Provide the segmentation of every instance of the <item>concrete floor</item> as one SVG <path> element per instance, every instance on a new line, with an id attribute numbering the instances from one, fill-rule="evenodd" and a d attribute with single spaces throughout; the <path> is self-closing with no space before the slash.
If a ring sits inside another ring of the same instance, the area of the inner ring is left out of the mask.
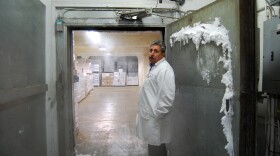
<path id="1" fill-rule="evenodd" d="M 76 147 L 78 156 L 142 156 L 147 156 L 147 144 L 135 136 L 135 126 L 136 108 L 138 96 L 139 88 L 140 87 L 133 86 L 129 87 L 95 87 L 91 93 L 82 101 L 78 105 L 78 132 L 76 138 Z"/>

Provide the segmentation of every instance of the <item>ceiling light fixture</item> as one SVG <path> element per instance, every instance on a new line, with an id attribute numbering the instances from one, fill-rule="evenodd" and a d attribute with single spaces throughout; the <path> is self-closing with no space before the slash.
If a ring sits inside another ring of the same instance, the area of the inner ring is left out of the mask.
<path id="1" fill-rule="evenodd" d="M 108 50 L 104 47 L 100 47 L 99 50 L 101 51 L 105 51 Z"/>
<path id="2" fill-rule="evenodd" d="M 100 33 L 95 31 L 87 31 L 86 33 L 89 38 L 90 38 L 93 43 L 99 44 L 101 40 L 100 35 Z"/>

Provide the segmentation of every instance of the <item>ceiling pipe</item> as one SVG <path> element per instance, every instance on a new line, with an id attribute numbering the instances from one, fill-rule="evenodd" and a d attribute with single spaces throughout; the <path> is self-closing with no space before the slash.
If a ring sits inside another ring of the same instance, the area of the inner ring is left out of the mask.
<path id="1" fill-rule="evenodd" d="M 122 8 L 105 8 L 94 7 L 90 8 L 63 8 L 60 12 L 58 16 L 58 18 L 63 18 L 66 13 L 70 11 L 117 11 L 124 12 L 128 11 L 126 12 L 136 11 L 147 10 L 151 10 L 151 8 L 124 8 L 126 7 Z M 175 9 L 159 8 L 152 8 L 152 12 L 159 12 L 157 13 L 169 11 L 172 12 L 183 12 Z"/>

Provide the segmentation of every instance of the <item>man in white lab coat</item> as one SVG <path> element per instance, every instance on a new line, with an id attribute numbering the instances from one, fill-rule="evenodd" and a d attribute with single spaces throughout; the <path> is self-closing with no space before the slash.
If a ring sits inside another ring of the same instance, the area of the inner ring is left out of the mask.
<path id="1" fill-rule="evenodd" d="M 136 132 L 138 137 L 148 142 L 148 150 L 149 156 L 167 156 L 166 143 L 170 143 L 170 112 L 172 108 L 173 102 L 175 95 L 175 79 L 174 72 L 172 68 L 165 58 L 165 44 L 161 41 L 155 41 L 150 45 L 149 58 L 151 67 L 143 85 L 140 90 L 138 105 L 137 115 L 136 120 Z"/>

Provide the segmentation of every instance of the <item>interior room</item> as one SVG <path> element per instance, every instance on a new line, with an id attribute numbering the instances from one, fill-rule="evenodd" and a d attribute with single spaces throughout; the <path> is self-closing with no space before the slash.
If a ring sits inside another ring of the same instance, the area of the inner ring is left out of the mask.
<path id="1" fill-rule="evenodd" d="M 135 128 L 136 112 L 139 88 L 142 84 L 149 68 L 148 54 L 150 43 L 155 40 L 162 40 L 162 31 L 131 31 L 97 30 L 75 30 L 72 32 L 73 38 L 73 77 L 74 81 L 73 86 L 73 95 L 75 116 L 76 148 L 78 155 L 113 155 L 117 153 L 120 155 L 136 155 L 143 156 L 147 155 L 147 147 L 144 142 L 136 137 L 135 132 Z"/>

